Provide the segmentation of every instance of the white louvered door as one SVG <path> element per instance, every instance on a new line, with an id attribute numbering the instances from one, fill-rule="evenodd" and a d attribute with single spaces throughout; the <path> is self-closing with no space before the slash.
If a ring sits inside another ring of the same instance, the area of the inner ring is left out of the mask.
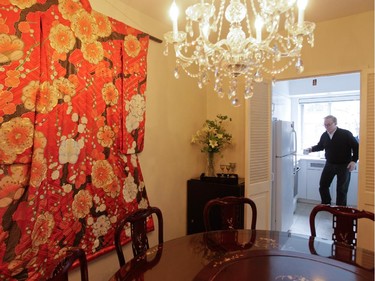
<path id="1" fill-rule="evenodd" d="M 361 100 L 360 137 L 359 169 L 358 194 L 358 208 L 373 212 L 374 212 L 374 187 L 375 183 L 374 176 L 375 167 L 374 163 L 375 147 L 374 137 L 375 133 L 374 126 L 375 128 L 374 115 L 375 108 L 374 101 L 374 70 L 361 71 Z M 358 240 L 359 246 L 374 251 L 374 226 L 372 222 L 368 222 L 364 223 L 360 221 L 359 225 Z"/>
<path id="2" fill-rule="evenodd" d="M 271 188 L 272 184 L 271 179 L 271 128 L 271 92 L 269 83 L 264 82 L 259 84 L 255 84 L 253 97 L 247 101 L 246 108 L 246 135 L 245 140 L 246 146 L 245 151 L 247 151 L 245 169 L 246 173 L 245 178 L 246 187 L 245 188 L 245 195 L 250 198 L 256 203 L 258 212 L 257 225 L 257 229 L 270 229 L 271 209 Z"/>

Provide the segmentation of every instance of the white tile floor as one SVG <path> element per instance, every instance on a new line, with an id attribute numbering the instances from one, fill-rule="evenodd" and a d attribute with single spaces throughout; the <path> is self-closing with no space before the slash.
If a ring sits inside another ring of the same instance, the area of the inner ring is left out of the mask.
<path id="1" fill-rule="evenodd" d="M 311 211 L 315 205 L 310 203 L 298 202 L 297 205 L 293 220 L 293 224 L 291 227 L 290 232 L 299 234 L 310 235 L 309 215 Z M 319 212 L 316 217 L 316 232 L 317 236 L 322 238 L 331 239 L 333 230 L 332 229 L 332 215 L 326 212 Z"/>

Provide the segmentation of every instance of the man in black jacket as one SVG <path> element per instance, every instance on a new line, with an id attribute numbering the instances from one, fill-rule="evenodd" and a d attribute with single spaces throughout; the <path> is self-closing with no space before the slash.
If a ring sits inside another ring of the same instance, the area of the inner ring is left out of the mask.
<path id="1" fill-rule="evenodd" d="M 320 185 L 319 190 L 322 204 L 331 204 L 331 198 L 329 188 L 335 175 L 337 176 L 337 192 L 336 205 L 347 206 L 347 195 L 350 179 L 351 171 L 355 170 L 356 163 L 358 160 L 359 144 L 350 131 L 337 127 L 337 118 L 331 115 L 329 115 L 324 118 L 324 125 L 327 131 L 322 134 L 318 144 L 307 149 L 308 152 L 312 152 L 325 150 L 326 163 L 322 172 L 320 180 Z"/>

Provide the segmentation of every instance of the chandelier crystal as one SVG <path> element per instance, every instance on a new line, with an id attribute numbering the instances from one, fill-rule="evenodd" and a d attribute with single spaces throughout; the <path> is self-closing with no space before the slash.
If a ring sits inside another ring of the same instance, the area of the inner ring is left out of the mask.
<path id="1" fill-rule="evenodd" d="M 315 23 L 304 21 L 304 10 L 307 4 L 307 0 L 213 0 L 209 3 L 202 0 L 186 9 L 186 24 L 185 31 L 178 30 L 178 8 L 174 0 L 170 10 L 170 14 L 174 30 L 167 32 L 164 36 L 166 43 L 164 54 L 168 55 L 169 45 L 173 45 L 176 58 L 175 77 L 179 78 L 180 72 L 184 71 L 188 76 L 198 79 L 198 85 L 200 89 L 209 82 L 211 76 L 214 80 L 214 89 L 220 97 L 225 97 L 224 85 L 227 85 L 227 95 L 233 105 L 239 105 L 238 93 L 241 85 L 245 99 L 252 97 L 253 93 L 253 83 L 262 82 L 264 75 L 269 75 L 274 78 L 293 64 L 299 74 L 304 70 L 301 54 L 305 36 L 307 41 L 313 48 Z"/>

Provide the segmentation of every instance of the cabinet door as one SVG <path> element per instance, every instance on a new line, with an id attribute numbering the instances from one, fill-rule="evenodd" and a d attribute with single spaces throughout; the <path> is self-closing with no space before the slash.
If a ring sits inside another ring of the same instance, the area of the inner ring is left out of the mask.
<path id="1" fill-rule="evenodd" d="M 306 185 L 307 181 L 306 179 L 307 175 L 307 161 L 305 160 L 299 160 L 299 165 L 300 169 L 297 174 L 298 178 L 298 198 L 303 199 L 307 199 L 307 189 Z"/>
<path id="2" fill-rule="evenodd" d="M 312 200 L 321 201 L 319 190 L 319 183 L 321 174 L 321 170 L 313 169 L 307 169 L 307 181 L 306 185 L 307 191 L 307 199 Z"/>
<path id="3" fill-rule="evenodd" d="M 355 208 L 358 204 L 358 172 L 356 171 L 351 173 L 351 178 L 350 182 L 349 187 L 347 198 L 347 204 L 350 206 L 355 206 Z"/>
<path id="4" fill-rule="evenodd" d="M 209 200 L 222 197 L 229 196 L 244 196 L 244 183 L 237 185 L 228 185 L 208 182 L 197 180 L 192 179 L 187 181 L 187 234 L 199 233 L 205 231 L 203 219 L 203 210 L 205 205 Z"/>
<path id="5" fill-rule="evenodd" d="M 358 189 L 358 173 L 356 172 L 352 172 L 351 174 L 351 178 L 348 190 L 347 197 L 347 205 L 350 206 L 357 206 L 357 201 L 358 195 L 357 197 Z M 330 191 L 332 200 L 332 204 L 335 204 L 336 202 L 337 191 L 336 190 L 337 181 L 337 177 L 335 177 L 332 182 L 330 187 Z"/>

